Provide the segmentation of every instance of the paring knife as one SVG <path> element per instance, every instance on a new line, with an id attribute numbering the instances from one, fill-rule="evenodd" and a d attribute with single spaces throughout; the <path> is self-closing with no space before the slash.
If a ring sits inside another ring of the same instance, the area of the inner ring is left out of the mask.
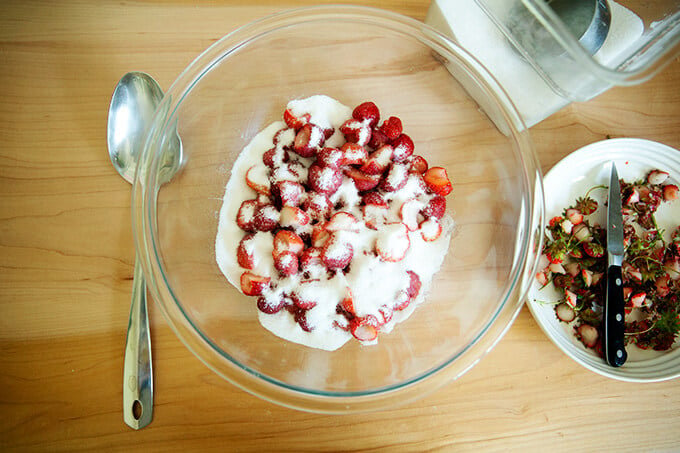
<path id="1" fill-rule="evenodd" d="M 613 162 L 612 163 L 609 191 L 607 218 L 607 248 L 608 264 L 606 277 L 607 283 L 604 316 L 604 347 L 606 362 L 613 367 L 619 367 L 623 365 L 627 358 L 624 341 L 625 317 L 622 280 L 622 265 L 624 256 L 622 206 L 618 173 Z"/>

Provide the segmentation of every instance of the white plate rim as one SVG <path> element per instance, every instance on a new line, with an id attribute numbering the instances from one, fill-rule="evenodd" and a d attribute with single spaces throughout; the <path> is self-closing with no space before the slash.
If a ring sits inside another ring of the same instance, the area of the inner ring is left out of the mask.
<path id="1" fill-rule="evenodd" d="M 675 181 L 680 180 L 680 151 L 666 145 L 649 140 L 634 138 L 615 138 L 589 144 L 571 153 L 556 164 L 543 178 L 547 219 L 551 218 L 555 215 L 559 215 L 566 204 L 554 198 L 560 198 L 570 203 L 590 187 L 607 182 L 610 167 L 606 164 L 613 161 L 616 165 L 621 178 L 629 180 L 643 178 L 644 172 L 658 167 L 669 172 Z M 650 359 L 628 361 L 623 367 L 617 368 L 611 367 L 593 353 L 589 351 L 574 338 L 568 338 L 563 325 L 556 319 L 552 306 L 535 302 L 536 287 L 532 286 L 527 296 L 527 306 L 541 329 L 557 347 L 573 360 L 591 371 L 606 377 L 627 382 L 659 382 L 680 377 L 680 348 L 662 353 L 650 353 Z M 568 185 L 570 190 L 562 192 L 562 197 L 554 197 L 556 187 Z M 594 172 L 595 176 L 596 181 L 591 180 Z M 680 207 L 677 203 L 673 211 Z"/>

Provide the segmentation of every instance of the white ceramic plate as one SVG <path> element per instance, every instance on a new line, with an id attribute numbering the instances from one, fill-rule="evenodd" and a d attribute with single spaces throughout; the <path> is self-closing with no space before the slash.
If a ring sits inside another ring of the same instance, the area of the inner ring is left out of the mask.
<path id="1" fill-rule="evenodd" d="M 643 178 L 649 170 L 658 168 L 669 172 L 674 184 L 680 182 L 680 151 L 655 142 L 639 139 L 610 139 L 585 146 L 564 158 L 547 173 L 544 180 L 547 219 L 561 214 L 564 208 L 574 203 L 577 197 L 582 196 L 593 186 L 609 184 L 610 162 L 614 161 L 620 178 L 630 182 Z M 542 290 L 537 282 L 530 290 L 528 296 L 528 307 L 543 331 L 564 353 L 591 371 L 607 377 L 629 382 L 652 382 L 672 379 L 680 376 L 680 341 L 676 341 L 673 349 L 663 352 L 640 349 L 633 345 L 627 346 L 628 361 L 620 368 L 611 367 L 593 351 L 586 348 L 574 337 L 572 325 L 561 322 L 555 316 L 553 305 L 536 301 L 558 301 L 561 297 L 551 284 Z M 667 240 L 680 222 L 680 199 L 660 206 L 656 215 L 659 226 L 666 229 Z M 599 201 L 600 209 L 591 215 L 591 220 L 603 225 L 606 217 L 606 209 L 602 208 L 606 195 L 606 190 L 597 190 L 590 194 Z"/>

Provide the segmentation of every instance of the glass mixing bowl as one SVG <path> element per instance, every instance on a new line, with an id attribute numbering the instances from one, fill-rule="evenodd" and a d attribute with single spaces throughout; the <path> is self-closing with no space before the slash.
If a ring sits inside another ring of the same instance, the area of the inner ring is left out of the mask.
<path id="1" fill-rule="evenodd" d="M 527 131 L 506 94 L 473 57 L 439 33 L 417 21 L 384 11 L 358 7 L 314 7 L 273 15 L 236 30 L 207 49 L 176 80 L 165 95 L 147 135 L 134 183 L 133 210 L 136 244 L 150 292 L 177 335 L 199 359 L 230 382 L 265 399 L 302 410 L 334 413 L 371 410 L 409 401 L 456 379 L 476 364 L 504 334 L 519 311 L 535 269 L 544 221 L 541 174 Z M 365 346 L 353 341 L 331 353 L 278 339 L 259 324 L 255 301 L 228 283 L 216 264 L 215 245 L 219 213 L 233 161 L 256 133 L 280 118 L 288 100 L 324 93 L 351 107 L 372 99 L 385 115 L 399 116 L 416 145 L 416 151 L 433 165 L 445 166 L 455 188 L 446 208 L 457 224 L 443 266 L 435 276 L 429 295 L 408 320 L 397 325 L 391 333 L 381 336 L 378 345 Z M 182 154 L 177 156 L 177 135 L 181 138 Z"/>

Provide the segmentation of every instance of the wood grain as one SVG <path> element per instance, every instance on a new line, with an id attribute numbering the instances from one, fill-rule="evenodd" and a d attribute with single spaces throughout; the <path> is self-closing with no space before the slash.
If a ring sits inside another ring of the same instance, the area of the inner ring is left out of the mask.
<path id="1" fill-rule="evenodd" d="M 380 413 L 345 416 L 313 415 L 275 406 L 248 394 L 219 378 L 195 358 L 172 333 L 155 305 L 151 307 L 156 399 L 154 419 L 149 427 L 136 433 L 123 424 L 120 382 L 134 257 L 130 215 L 130 186 L 113 170 L 106 153 L 105 130 L 107 109 L 113 87 L 123 73 L 136 68 L 153 74 L 165 88 L 200 51 L 233 29 L 263 15 L 289 7 L 320 3 L 310 0 L 290 2 L 252 1 L 245 6 L 229 1 L 200 4 L 177 0 L 169 2 L 7 1 L 0 5 L 0 400 L 0 451 L 80 451 L 84 450 L 219 451 L 426 451 L 574 450 L 677 450 L 680 446 L 680 389 L 676 382 L 639 385 L 616 382 L 591 373 L 568 359 L 542 334 L 525 308 L 502 341 L 482 362 L 456 382 L 415 403 Z M 609 137 L 642 137 L 680 148 L 680 62 L 676 59 L 651 81 L 634 87 L 612 89 L 588 103 L 572 105 L 531 129 L 544 171 L 579 146 Z M 380 0 L 349 3 L 368 4 L 424 19 L 429 1 Z"/>

